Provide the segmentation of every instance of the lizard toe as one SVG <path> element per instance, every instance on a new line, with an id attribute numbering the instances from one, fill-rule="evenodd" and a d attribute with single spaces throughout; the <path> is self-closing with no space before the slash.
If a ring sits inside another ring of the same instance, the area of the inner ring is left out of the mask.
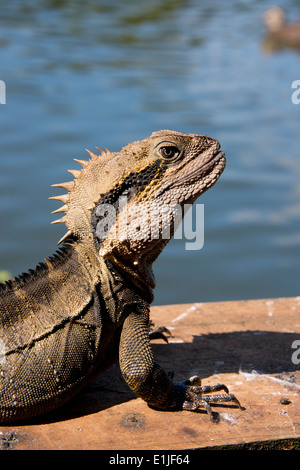
<path id="1" fill-rule="evenodd" d="M 183 403 L 182 409 L 190 411 L 197 411 L 204 408 L 208 414 L 210 419 L 214 421 L 212 412 L 211 407 L 212 404 L 218 404 L 226 402 L 232 402 L 236 405 L 242 410 L 241 404 L 234 394 L 229 393 L 227 386 L 219 383 L 214 385 L 199 386 L 195 385 L 188 385 L 186 390 L 185 399 Z M 195 376 L 187 380 L 187 384 L 190 381 L 196 383 L 199 378 Z M 222 394 L 208 394 L 206 393 L 217 392 L 220 391 L 226 391 Z"/>

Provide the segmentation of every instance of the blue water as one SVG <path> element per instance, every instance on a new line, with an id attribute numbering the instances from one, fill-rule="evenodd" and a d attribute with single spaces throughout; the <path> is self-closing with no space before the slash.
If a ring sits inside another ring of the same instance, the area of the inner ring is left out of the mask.
<path id="1" fill-rule="evenodd" d="M 50 185 L 71 179 L 66 169 L 77 167 L 72 158 L 87 158 L 84 148 L 104 147 L 116 151 L 129 142 L 146 137 L 155 130 L 167 128 L 209 135 L 219 139 L 227 156 L 227 168 L 216 186 L 198 200 L 205 207 L 205 241 L 202 250 L 186 251 L 184 240 L 172 240 L 154 266 L 157 282 L 155 304 L 244 299 L 300 295 L 299 283 L 300 275 L 300 106 L 292 103 L 292 82 L 300 78 L 300 52 L 289 50 L 267 53 L 263 47 L 264 27 L 261 16 L 273 1 L 235 0 L 225 3 L 220 0 L 131 1 L 30 0 L 1 3 L 0 32 L 0 79 L 6 83 L 6 103 L 0 106 L 0 270 L 8 270 L 14 275 L 33 267 L 56 250 L 56 243 L 66 230 L 60 225 L 49 225 L 55 217 L 50 212 L 59 206 L 48 198 L 58 193 Z M 290 0 L 283 2 L 290 19 L 300 18 L 299 2 Z"/>

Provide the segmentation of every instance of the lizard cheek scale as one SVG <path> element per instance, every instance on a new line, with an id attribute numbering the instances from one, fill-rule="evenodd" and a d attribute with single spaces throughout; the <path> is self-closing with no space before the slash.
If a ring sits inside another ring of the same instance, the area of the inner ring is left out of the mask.
<path id="1" fill-rule="evenodd" d="M 225 167 L 225 154 L 221 151 L 219 142 L 211 137 L 169 130 L 160 130 L 143 140 L 130 143 L 118 152 L 99 149 L 99 154 L 88 150 L 89 160 L 76 160 L 82 169 L 68 170 L 74 179 L 52 186 L 66 190 L 64 194 L 52 197 L 63 205 L 53 212 L 65 214 L 53 223 L 65 223 L 67 230 L 65 235 L 59 242 L 61 249 L 34 269 L 0 285 L 0 338 L 3 349 L 0 358 L 0 424 L 33 417 L 56 409 L 74 396 L 88 383 L 118 360 L 124 378 L 133 391 L 152 407 L 164 410 L 197 410 L 202 407 L 212 416 L 210 405 L 218 402 L 231 401 L 240 406 L 238 401 L 223 384 L 202 387 L 197 376 L 177 384 L 155 361 L 149 339 L 155 336 L 155 331 L 149 334 L 149 307 L 152 301 L 155 282 L 152 265 L 174 233 L 178 212 L 184 213 L 184 204 L 191 204 L 217 181 Z"/>

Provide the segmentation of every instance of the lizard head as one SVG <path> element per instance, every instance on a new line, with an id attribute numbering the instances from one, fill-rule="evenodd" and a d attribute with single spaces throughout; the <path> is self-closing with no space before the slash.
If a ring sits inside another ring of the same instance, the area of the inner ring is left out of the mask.
<path id="1" fill-rule="evenodd" d="M 216 182 L 225 167 L 225 154 L 219 150 L 220 146 L 218 141 L 207 136 L 165 130 L 154 133 L 146 139 L 131 143 L 117 153 L 101 151 L 101 156 L 90 152 L 91 158 L 88 162 L 76 160 L 84 167 L 81 171 L 76 170 L 70 171 L 75 177 L 74 181 L 57 185 L 68 190 L 66 195 L 54 197 L 66 204 L 55 212 L 63 211 L 67 214 L 57 222 L 65 222 L 68 229 L 66 237 L 72 235 L 82 240 L 89 238 L 95 245 L 99 254 L 109 259 L 134 277 L 144 276 L 145 282 L 154 287 L 151 265 L 173 235 L 182 218 L 184 206 L 192 203 Z"/>

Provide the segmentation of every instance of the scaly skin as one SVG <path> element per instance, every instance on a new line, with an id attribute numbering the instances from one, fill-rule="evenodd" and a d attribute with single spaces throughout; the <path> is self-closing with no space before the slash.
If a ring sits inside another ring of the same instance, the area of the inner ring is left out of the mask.
<path id="1" fill-rule="evenodd" d="M 29 418 L 53 410 L 67 401 L 92 379 L 119 359 L 122 374 L 133 391 L 151 406 L 160 409 L 197 409 L 204 406 L 211 415 L 209 403 L 219 401 L 237 401 L 222 383 L 212 387 L 201 387 L 199 378 L 194 377 L 182 383 L 175 383 L 154 360 L 149 340 L 149 306 L 153 299 L 154 278 L 151 266 L 174 232 L 176 223 L 174 213 L 167 221 L 161 217 L 161 223 L 156 225 L 161 207 L 191 204 L 217 181 L 225 166 L 225 157 L 217 141 L 209 137 L 166 130 L 156 132 L 140 142 L 133 142 L 117 153 L 101 151 L 99 156 L 90 151 L 90 161 L 78 161 L 84 169 L 70 171 L 76 179 L 55 186 L 67 189 L 68 193 L 53 198 L 63 202 L 63 207 L 53 212 L 66 212 L 65 216 L 54 222 L 64 222 L 68 229 L 62 250 L 32 271 L 0 286 L 0 338 L 5 354 L 0 360 L 0 423 Z M 207 391 L 225 390 L 223 395 L 204 395 Z M 153 222 L 158 233 L 153 237 Z"/>

